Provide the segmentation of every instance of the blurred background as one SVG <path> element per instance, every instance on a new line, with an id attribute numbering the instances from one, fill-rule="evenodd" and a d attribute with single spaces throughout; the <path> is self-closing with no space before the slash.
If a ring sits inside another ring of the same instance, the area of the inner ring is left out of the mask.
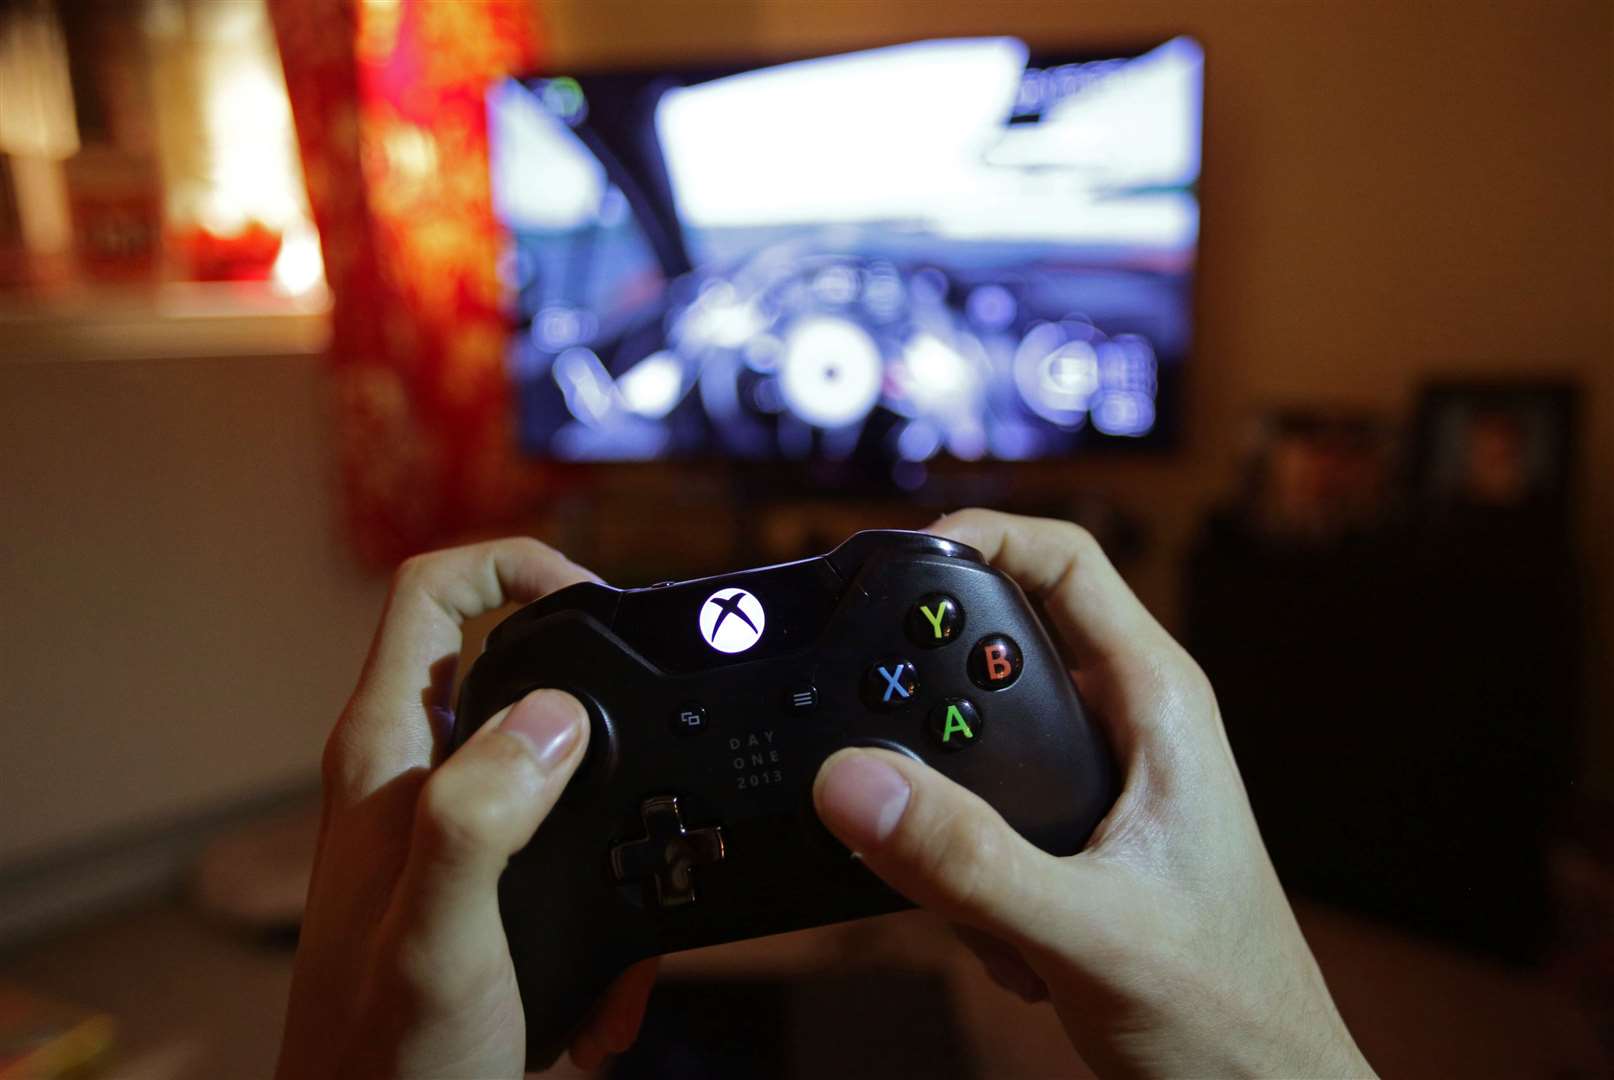
<path id="1" fill-rule="evenodd" d="M 353 681 L 393 565 L 409 553 L 500 533 L 533 533 L 627 586 L 820 553 L 860 527 L 915 527 L 970 503 L 1074 520 L 1096 532 L 1134 588 L 1210 672 L 1262 831 L 1341 1006 L 1368 1056 L 1385 1074 L 1586 1077 L 1614 1071 L 1614 15 L 1607 3 L 1001 2 L 949 0 L 466 0 L 0 0 L 0 803 L 0 1075 L 236 1076 L 271 1072 L 313 841 L 320 746 Z M 998 992 L 934 920 L 915 913 L 675 957 L 639 1049 L 606 1071 L 636 1077 L 683 1053 L 710 1075 L 1082 1076 L 1052 1014 Z"/>

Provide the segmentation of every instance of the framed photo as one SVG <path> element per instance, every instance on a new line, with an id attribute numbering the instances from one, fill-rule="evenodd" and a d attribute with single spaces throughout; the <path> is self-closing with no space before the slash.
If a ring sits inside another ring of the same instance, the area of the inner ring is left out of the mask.
<path id="1" fill-rule="evenodd" d="M 1323 540 L 1371 528 L 1384 512 L 1391 444 L 1390 429 L 1380 416 L 1367 412 L 1317 408 L 1289 408 L 1266 413 L 1256 425 L 1249 449 L 1243 504 L 1246 519 L 1268 534 Z"/>
<path id="2" fill-rule="evenodd" d="M 1409 461 L 1411 489 L 1418 502 L 1427 507 L 1461 507 L 1490 510 L 1564 510 L 1567 506 L 1573 461 L 1577 388 L 1561 382 L 1448 382 L 1429 385 L 1422 394 L 1414 423 Z"/>

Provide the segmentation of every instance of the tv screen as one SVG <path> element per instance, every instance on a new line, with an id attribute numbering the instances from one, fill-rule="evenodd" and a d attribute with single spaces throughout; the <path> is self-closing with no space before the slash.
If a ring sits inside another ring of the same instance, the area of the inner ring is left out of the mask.
<path id="1" fill-rule="evenodd" d="M 1042 54 L 1011 37 L 931 40 L 763 66 L 561 73 L 501 82 L 489 94 L 494 211 L 510 235 L 502 272 L 517 301 L 511 356 L 523 446 L 534 455 L 574 461 L 727 458 L 765 463 L 832 462 L 911 475 L 933 458 L 1021 460 L 1078 454 L 1106 445 L 1170 445 L 1177 422 L 1179 378 L 1192 341 L 1191 297 L 1198 229 L 1202 50 L 1188 37 L 1131 52 Z"/>

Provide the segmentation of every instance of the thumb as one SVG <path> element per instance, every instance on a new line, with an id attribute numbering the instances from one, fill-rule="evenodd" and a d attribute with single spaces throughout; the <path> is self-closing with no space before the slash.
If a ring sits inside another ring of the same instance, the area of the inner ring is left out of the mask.
<path id="1" fill-rule="evenodd" d="M 401 884 L 416 923 L 444 930 L 465 916 L 479 919 L 486 909 L 496 910 L 496 886 L 508 859 L 533 837 L 585 754 L 589 727 L 585 710 L 575 698 L 560 691 L 536 690 L 491 719 L 433 773 L 419 795 L 407 867 Z"/>
<path id="2" fill-rule="evenodd" d="M 822 822 L 878 876 L 911 900 L 951 920 L 1008 940 L 1029 943 L 1059 900 L 1060 879 L 1067 867 L 1020 837 L 985 801 L 927 766 L 894 752 L 857 748 L 838 751 L 821 767 L 812 795 Z"/>

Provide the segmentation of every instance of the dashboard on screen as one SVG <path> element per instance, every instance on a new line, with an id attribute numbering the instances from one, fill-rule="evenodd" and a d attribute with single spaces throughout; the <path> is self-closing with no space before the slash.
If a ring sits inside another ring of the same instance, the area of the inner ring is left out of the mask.
<path id="1" fill-rule="evenodd" d="M 575 461 L 730 458 L 759 462 L 834 461 L 890 471 L 945 458 L 1019 460 L 1070 455 L 1105 445 L 1170 445 L 1176 424 L 1179 378 L 1191 345 L 1192 287 L 1198 232 L 1202 50 L 1185 37 L 1132 53 L 1042 55 L 1013 37 L 932 40 L 758 67 L 559 74 L 500 82 L 489 94 L 493 204 L 510 237 L 501 270 L 517 302 L 510 352 L 524 449 L 543 457 Z"/>

